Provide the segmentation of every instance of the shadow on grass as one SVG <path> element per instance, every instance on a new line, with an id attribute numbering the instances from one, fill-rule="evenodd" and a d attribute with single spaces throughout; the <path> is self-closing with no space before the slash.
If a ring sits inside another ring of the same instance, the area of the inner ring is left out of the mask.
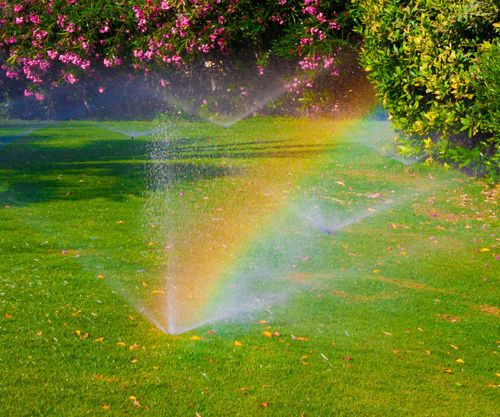
<path id="1" fill-rule="evenodd" d="M 229 143 L 216 143 L 213 138 L 201 137 L 190 139 L 179 139 L 169 142 L 158 142 L 128 139 L 93 139 L 76 146 L 72 143 L 67 147 L 48 141 L 51 137 L 37 134 L 34 142 L 22 141 L 0 148 L 0 181 L 3 185 L 0 189 L 0 205 L 23 206 L 33 203 L 61 200 L 70 201 L 102 198 L 121 201 L 132 195 L 142 195 L 148 188 L 148 178 L 154 171 L 162 174 L 161 186 L 179 182 L 193 182 L 227 176 L 238 176 L 242 173 L 241 159 L 284 158 L 307 158 L 323 152 L 330 147 L 290 142 L 283 140 L 266 140 Z M 155 160 L 150 159 L 150 155 L 154 155 Z"/>

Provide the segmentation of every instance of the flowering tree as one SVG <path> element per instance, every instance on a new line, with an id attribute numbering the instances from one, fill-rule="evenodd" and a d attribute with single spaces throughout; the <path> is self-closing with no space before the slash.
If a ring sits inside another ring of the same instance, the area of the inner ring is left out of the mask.
<path id="1" fill-rule="evenodd" d="M 341 42 L 342 32 L 341 25 L 345 10 L 344 1 L 312 0 L 265 0 L 257 2 L 250 0 L 134 0 L 24 0 L 0 1 L 0 67 L 4 77 L 25 84 L 24 94 L 43 101 L 45 92 L 64 85 L 73 85 L 90 78 L 98 79 L 103 73 L 123 68 L 147 75 L 154 69 L 186 73 L 201 62 L 211 61 L 211 71 L 218 71 L 229 62 L 239 58 L 251 63 L 259 74 L 264 74 L 269 63 L 278 58 L 293 60 L 304 70 L 315 70 L 319 68 L 335 73 L 335 50 Z M 158 81 L 162 87 L 168 87 L 169 79 L 160 77 Z M 294 88 L 300 87 L 302 80 L 295 80 Z M 106 86 L 100 85 L 97 90 L 102 94 Z M 311 80 L 302 83 L 311 85 Z"/>

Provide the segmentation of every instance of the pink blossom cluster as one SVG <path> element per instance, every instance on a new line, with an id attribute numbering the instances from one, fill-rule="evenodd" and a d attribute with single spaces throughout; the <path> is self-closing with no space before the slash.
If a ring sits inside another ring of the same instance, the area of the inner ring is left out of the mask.
<path id="1" fill-rule="evenodd" d="M 104 0 L 22 0 L 0 1 L 0 45 L 1 73 L 10 79 L 27 82 L 30 97 L 43 87 L 54 88 L 61 84 L 72 84 L 96 74 L 98 69 L 110 70 L 125 65 L 147 74 L 153 65 L 169 65 L 176 68 L 184 68 L 198 56 L 217 56 L 224 60 L 232 51 L 238 51 L 242 44 L 255 50 L 257 73 L 264 77 L 266 73 L 267 54 L 260 57 L 258 49 L 263 45 L 270 50 L 269 44 L 278 44 L 283 39 L 292 40 L 286 53 L 297 62 L 300 69 L 307 71 L 325 70 L 335 74 L 334 52 L 319 56 L 317 50 L 328 51 L 331 40 L 335 40 L 336 32 L 340 29 L 331 3 L 326 0 L 269 0 L 260 7 L 238 0 L 117 0 L 111 2 Z M 312 86 L 314 82 L 298 79 L 290 84 L 293 91 Z M 162 78 L 160 85 L 167 88 L 169 82 Z M 244 96 L 249 93 L 243 88 L 239 93 Z M 44 97 L 38 91 L 38 99 Z M 104 93 L 103 85 L 98 92 Z"/>

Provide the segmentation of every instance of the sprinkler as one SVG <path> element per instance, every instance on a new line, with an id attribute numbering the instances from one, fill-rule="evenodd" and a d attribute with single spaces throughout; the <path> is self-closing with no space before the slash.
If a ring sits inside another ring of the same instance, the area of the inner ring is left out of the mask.
<path id="1" fill-rule="evenodd" d="M 319 231 L 321 231 L 323 233 L 333 236 L 335 236 L 337 232 L 336 230 L 331 229 L 323 227 L 319 227 Z"/>

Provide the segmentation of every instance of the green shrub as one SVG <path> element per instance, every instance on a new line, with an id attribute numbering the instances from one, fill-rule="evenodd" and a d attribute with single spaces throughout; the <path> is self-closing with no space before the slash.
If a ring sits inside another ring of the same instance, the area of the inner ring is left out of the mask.
<path id="1" fill-rule="evenodd" d="M 427 154 L 427 162 L 436 160 L 466 169 L 477 175 L 484 175 L 493 181 L 498 177 L 498 151 L 499 145 L 498 122 L 498 23 L 499 10 L 497 0 L 472 1 L 468 0 L 359 0 L 353 12 L 359 23 L 358 29 L 364 38 L 361 62 L 367 71 L 395 125 L 405 136 L 404 142 L 399 146 L 407 152 Z"/>

